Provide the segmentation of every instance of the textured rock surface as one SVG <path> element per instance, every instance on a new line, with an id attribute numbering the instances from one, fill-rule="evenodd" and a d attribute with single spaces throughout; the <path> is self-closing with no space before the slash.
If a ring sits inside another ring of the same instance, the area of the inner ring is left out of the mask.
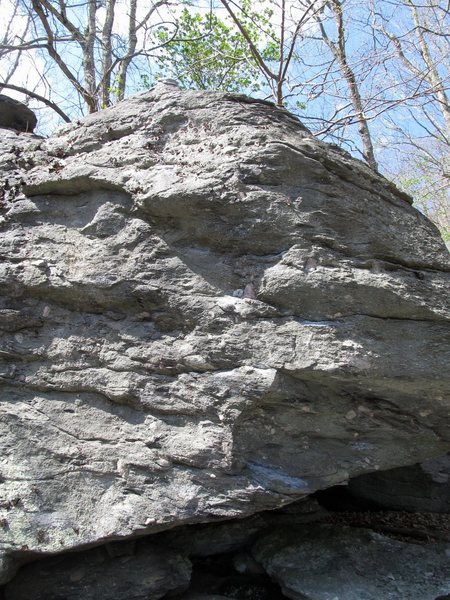
<path id="1" fill-rule="evenodd" d="M 108 543 L 98 548 L 59 555 L 24 566 L 4 588 L 0 588 L 0 598 L 7 600 L 74 600 L 91 598 L 97 600 L 121 600 L 125 597 L 146 600 L 152 600 L 168 594 L 178 600 L 221 600 L 223 596 L 247 600 L 283 600 L 281 593 L 248 551 L 258 537 L 274 527 L 307 523 L 324 517 L 326 513 L 313 498 L 306 498 L 298 502 L 274 511 L 268 511 L 243 519 L 185 526 L 137 539 Z M 231 591 L 230 595 L 222 594 L 223 589 Z M 191 561 L 193 567 L 191 580 Z"/>
<path id="2" fill-rule="evenodd" d="M 33 132 L 37 124 L 37 119 L 35 113 L 24 104 L 5 95 L 0 94 L 0 128 L 10 128 L 15 130 L 29 133 Z"/>
<path id="3" fill-rule="evenodd" d="M 418 462 L 449 450 L 448 253 L 436 230 L 393 186 L 342 151 L 316 141 L 293 116 L 268 104 L 223 94 L 181 91 L 173 86 L 163 85 L 68 127 L 45 142 L 32 135 L 2 131 L 0 162 L 3 182 L 0 236 L 1 413 L 0 418 L 0 551 L 5 581 L 19 562 L 89 544 L 154 532 L 179 524 L 243 516 L 278 506 L 363 473 Z"/>
<path id="4" fill-rule="evenodd" d="M 437 544 L 424 547 L 394 540 L 367 530 L 325 525 L 312 525 L 295 531 L 278 530 L 258 541 L 253 550 L 254 556 L 274 579 L 279 582 L 285 595 L 294 600 L 410 600 L 434 600 L 437 596 L 450 591 L 450 558 L 447 544 Z"/>
<path id="5" fill-rule="evenodd" d="M 361 476 L 351 480 L 348 487 L 352 496 L 365 500 L 380 508 L 397 510 L 438 512 L 450 514 L 450 455 L 446 454 L 440 457 L 426 461 L 424 463 Z"/>
<path id="6" fill-rule="evenodd" d="M 158 600 L 167 594 L 179 592 L 187 588 L 190 582 L 191 566 L 187 559 L 169 550 L 142 543 L 136 553 L 115 556 L 107 554 L 104 548 L 91 550 L 87 552 L 46 559 L 24 567 L 17 577 L 5 587 L 5 600 L 101 600 L 123 600 L 128 597 L 137 600 Z"/>

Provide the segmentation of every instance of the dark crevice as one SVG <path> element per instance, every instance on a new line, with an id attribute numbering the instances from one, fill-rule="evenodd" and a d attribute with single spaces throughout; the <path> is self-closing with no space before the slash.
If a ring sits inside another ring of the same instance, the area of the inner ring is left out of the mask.
<path id="1" fill-rule="evenodd" d="M 103 179 L 87 176 L 74 176 L 64 179 L 47 180 L 34 183 L 25 184 L 22 189 L 25 194 L 29 197 L 50 195 L 67 196 L 72 196 L 87 192 L 117 191 L 132 197 L 122 186 Z"/>

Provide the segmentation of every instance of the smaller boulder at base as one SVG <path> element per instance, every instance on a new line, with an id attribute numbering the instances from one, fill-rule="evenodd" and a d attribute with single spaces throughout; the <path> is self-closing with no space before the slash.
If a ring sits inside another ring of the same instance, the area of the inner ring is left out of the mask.
<path id="1" fill-rule="evenodd" d="M 279 583 L 285 596 L 293 600 L 389 600 L 435 600 L 438 596 L 450 592 L 449 560 L 446 543 L 423 545 L 402 542 L 365 529 L 320 524 L 295 528 L 275 530 L 257 542 L 252 551 L 254 557 L 272 578 Z"/>
<path id="2" fill-rule="evenodd" d="M 5 589 L 5 600 L 80 600 L 121 600 L 131 597 L 135 600 L 158 600 L 168 593 L 181 593 L 188 587 L 191 574 L 191 564 L 189 560 L 173 551 L 154 546 L 150 543 L 142 542 L 135 549 L 130 545 L 127 554 L 113 546 L 97 548 L 71 555 L 50 557 L 24 567 Z"/>

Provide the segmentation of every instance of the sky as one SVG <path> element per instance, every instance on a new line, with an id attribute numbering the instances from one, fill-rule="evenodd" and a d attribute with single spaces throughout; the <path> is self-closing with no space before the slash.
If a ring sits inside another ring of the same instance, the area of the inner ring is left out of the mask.
<path id="1" fill-rule="evenodd" d="M 291 69 L 289 86 L 300 93 L 298 99 L 306 108 L 295 108 L 295 101 L 291 101 L 289 107 L 314 130 L 316 125 L 315 119 L 339 110 L 337 117 L 346 113 L 348 104 L 348 88 L 336 66 L 332 68 L 337 84 L 329 89 L 329 95 L 315 95 L 320 88 L 314 86 L 314 76 L 329 59 L 330 55 L 319 42 L 310 41 L 308 46 L 299 46 L 297 64 Z M 10 83 L 24 86 L 51 99 L 74 118 L 79 118 L 83 107 L 70 85 L 55 66 L 38 53 L 25 52 Z M 346 0 L 345 8 L 352 18 L 351 35 L 347 35 L 347 44 L 350 61 L 361 84 L 362 92 L 373 96 L 379 87 L 384 92 L 384 69 L 371 70 L 368 66 L 377 62 L 377 48 L 370 52 L 371 32 L 367 27 L 367 7 L 357 0 Z M 396 109 L 378 119 L 371 121 L 370 125 L 375 134 L 377 151 L 388 156 L 385 162 L 399 162 L 392 150 L 396 126 L 407 128 L 418 137 L 424 134 L 405 109 Z M 142 59 L 130 70 L 128 96 L 145 89 L 141 76 L 144 72 L 151 84 L 156 69 L 153 61 Z M 51 109 L 45 108 L 38 102 L 30 99 L 29 106 L 38 112 L 40 133 L 49 134 L 63 122 Z M 128 21 L 128 0 L 116 0 L 114 35 L 116 40 L 127 37 Z M 60 50 L 70 68 L 79 74 L 81 53 L 73 43 Z M 4 30 L 14 12 L 17 0 L 0 0 L 0 28 Z M 389 24 L 395 33 L 404 18 L 395 3 L 383 3 L 384 11 L 391 11 Z M 153 23 L 173 20 L 171 16 L 181 10 L 180 4 L 174 2 L 169 10 L 164 6 L 154 14 Z M 356 127 L 352 126 L 345 131 L 345 148 L 354 153 L 359 144 Z M 74 0 L 77 8 L 69 12 L 69 16 L 78 24 L 85 23 L 86 9 Z M 299 0 L 288 0 L 288 13 L 294 22 L 302 13 Z M 394 86 L 402 82 L 392 68 L 385 76 L 390 78 L 392 98 L 400 92 Z M 13 25 L 14 32 L 22 33 L 26 21 L 25 17 L 16 14 Z M 209 10 L 209 0 L 199 0 L 196 4 L 196 10 L 204 13 Z M 138 6 L 138 21 L 148 8 L 148 1 L 139 1 Z M 105 14 L 105 8 L 100 5 L 98 12 L 100 28 Z M 9 95 L 24 101 L 24 95 L 10 90 L 5 91 Z M 273 23 L 275 29 L 280 22 L 280 13 L 275 12 Z M 317 24 L 310 26 L 310 34 L 318 33 Z M 381 3 L 374 0 L 374 10 L 381 11 Z M 142 30 L 139 35 L 139 44 L 146 44 Z M 218 10 L 221 17 L 225 17 L 224 7 Z M 267 89 L 258 95 L 267 97 L 269 93 Z M 5 72 L 5 62 L 0 61 L 0 68 Z M 252 8 L 264 5 L 253 1 Z M 334 35 L 333 28 L 328 28 L 329 34 Z M 342 142 L 332 137 L 328 141 Z"/>
<path id="2" fill-rule="evenodd" d="M 78 118 L 84 108 L 80 103 L 72 87 L 54 64 L 45 58 L 45 52 L 23 52 L 14 74 L 9 83 L 28 88 L 32 91 L 50 99 L 62 107 L 72 118 Z M 23 93 L 5 89 L 4 93 L 27 104 L 37 112 L 39 120 L 38 131 L 46 136 L 64 122 L 54 111 L 36 100 L 25 97 Z M 11 31 L 21 37 L 27 20 L 25 15 L 15 14 L 16 0 L 0 0 L 0 32 L 4 32 L 10 23 L 13 15 Z M 126 0 L 117 0 L 115 12 L 114 31 L 115 36 L 127 36 L 128 30 L 128 4 Z M 59 45 L 60 51 L 67 63 L 74 73 L 79 73 L 81 57 L 81 53 L 75 44 L 69 44 L 62 51 Z M 132 80 L 130 77 L 129 95 L 143 90 L 142 82 L 140 78 Z M 78 25 L 84 26 L 83 11 L 78 9 L 69 13 Z M 4 76 L 12 62 L 4 59 L 0 63 L 1 74 Z M 163 20 L 170 14 L 164 9 L 159 9 L 154 20 Z M 138 21 L 143 15 L 147 3 L 140 1 L 137 15 Z M 100 27 L 105 14 L 105 7 L 100 7 L 97 13 Z M 139 36 L 141 44 L 144 36 L 142 32 Z M 81 18 L 76 18 L 78 12 Z"/>
<path id="3" fill-rule="evenodd" d="M 37 51 L 23 53 L 17 68 L 9 83 L 25 87 L 52 100 L 57 104 L 62 106 L 67 114 L 78 118 L 82 109 L 70 87 L 56 67 Z M 38 112 L 40 133 L 48 134 L 63 122 L 53 111 L 35 100 L 25 98 L 22 93 L 11 90 L 4 90 L 8 95 L 28 103 L 30 107 Z M 151 60 L 141 60 L 136 69 L 130 69 L 128 96 L 145 89 L 139 71 L 148 74 L 147 80 L 152 81 L 152 73 L 158 70 Z M 118 0 L 115 9 L 114 32 L 117 39 L 121 36 L 126 39 L 128 32 L 128 16 L 129 12 L 127 0 Z M 16 0 L 0 0 L 0 31 L 6 29 L 16 8 Z M 170 8 L 162 7 L 154 14 L 153 23 L 164 21 L 170 22 L 180 11 L 182 7 L 174 2 Z M 72 44 L 60 52 L 75 73 L 79 68 L 81 52 Z M 21 36 L 26 24 L 26 17 L 16 13 L 12 25 L 12 31 Z M 85 19 L 85 10 L 78 8 L 69 12 L 69 16 L 80 26 Z M 199 0 L 193 9 L 201 13 L 207 13 L 210 9 L 209 0 Z M 294 20 L 302 11 L 296 2 L 291 0 L 289 12 Z M 139 2 L 137 18 L 142 18 L 148 6 L 148 2 Z M 100 28 L 105 15 L 105 7 L 101 5 L 97 12 Z M 226 10 L 222 6 L 214 8 L 222 18 L 227 19 Z M 149 44 L 141 30 L 139 34 L 139 45 Z M 275 26 L 280 22 L 279 14 L 274 14 L 273 21 Z M 7 71 L 4 58 L 0 65 L 3 74 Z M 267 96 L 270 92 L 266 91 L 263 95 Z"/>
<path id="4" fill-rule="evenodd" d="M 385 100 L 393 101 L 405 94 L 417 92 L 421 85 L 401 67 L 401 61 L 393 59 L 393 48 L 373 25 L 383 15 L 390 31 L 402 36 L 406 57 L 414 60 L 425 73 L 423 58 L 405 32 L 414 32 L 409 9 L 399 0 L 344 0 L 345 23 L 348 58 L 357 78 L 362 96 L 370 99 L 365 107 L 381 172 L 420 196 L 420 200 L 427 208 L 436 200 L 447 205 L 449 214 L 449 187 L 436 170 L 433 176 L 422 168 L 414 144 L 435 157 L 439 168 L 448 160 L 450 142 L 442 144 L 432 140 L 429 131 L 436 133 L 436 125 L 443 126 L 438 104 L 433 95 L 386 109 Z M 352 112 L 347 85 L 335 62 L 329 69 L 330 76 L 325 95 L 318 84 L 317 74 L 329 67 L 331 52 L 318 38 L 319 30 L 315 22 L 308 26 L 307 43 L 300 43 L 296 48 L 296 59 L 289 74 L 287 88 L 299 96 L 288 99 L 287 107 L 316 133 L 320 119 L 342 116 Z M 44 51 L 24 51 L 10 82 L 27 88 L 52 100 L 74 120 L 86 113 L 86 109 L 71 85 Z M 441 34 L 434 37 L 428 36 L 438 72 L 444 80 L 450 96 L 450 74 L 449 70 L 450 38 L 444 30 L 450 31 L 450 19 L 443 0 L 434 0 L 432 4 L 436 14 L 433 24 Z M 139 58 L 129 72 L 127 95 L 143 91 L 155 81 L 155 74 L 158 70 L 154 58 Z M 38 114 L 38 134 L 49 135 L 64 123 L 56 113 L 39 102 L 14 91 L 4 89 L 4 93 L 25 102 Z M 340 145 L 361 159 L 361 143 L 356 123 L 343 128 L 338 135 L 326 135 L 321 138 Z M 113 42 L 118 46 L 125 43 L 128 34 L 129 0 L 116 0 Z M 57 46 L 68 66 L 82 80 L 80 47 L 73 43 Z M 0 34 L 4 35 L 17 6 L 25 6 L 29 0 L 0 0 Z M 170 8 L 160 7 L 153 16 L 150 26 L 165 22 L 169 28 L 183 7 L 178 1 L 171 0 Z M 75 8 L 68 11 L 71 18 L 83 29 L 86 22 L 85 0 L 70 0 Z M 301 3 L 309 0 L 286 0 L 289 17 L 294 24 L 302 12 Z M 16 11 L 11 29 L 17 37 L 23 34 L 26 18 Z M 190 10 L 206 14 L 210 9 L 209 0 L 191 0 Z M 251 10 L 262 10 L 264 3 L 274 7 L 277 0 L 251 0 Z M 148 32 L 140 31 L 138 46 L 154 47 Z M 101 29 L 105 13 L 105 0 L 98 0 L 98 28 Z M 138 22 L 149 8 L 149 0 L 138 0 Z M 0 57 L 0 76 L 5 77 L 8 67 L 8 58 Z M 226 18 L 225 9 L 215 0 L 215 10 L 222 19 Z M 335 28 L 330 20 L 325 28 L 332 39 L 336 39 Z M 280 12 L 275 10 L 272 26 L 276 29 L 281 22 Z M 270 89 L 264 88 L 253 95 L 270 99 Z M 408 134 L 412 140 L 412 145 L 406 143 Z M 421 0 L 423 8 L 428 0 Z"/>

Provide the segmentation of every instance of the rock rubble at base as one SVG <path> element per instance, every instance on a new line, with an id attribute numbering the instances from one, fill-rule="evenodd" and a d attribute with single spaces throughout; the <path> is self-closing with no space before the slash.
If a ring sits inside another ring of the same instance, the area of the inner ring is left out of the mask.
<path id="1" fill-rule="evenodd" d="M 0 405 L 0 582 L 7 582 L 20 564 L 45 556 L 119 540 L 132 539 L 185 524 L 239 518 L 281 506 L 364 473 L 416 463 L 448 451 L 450 444 L 449 403 L 449 255 L 436 229 L 391 183 L 342 151 L 317 141 L 294 116 L 269 104 L 240 96 L 178 90 L 175 86 L 162 85 L 67 127 L 48 139 L 3 129 L 0 144 L 0 257 L 1 398 Z"/>
<path id="2" fill-rule="evenodd" d="M 450 592 L 450 560 L 448 544 L 430 544 L 425 547 L 401 542 L 364 529 L 315 524 L 295 530 L 275 530 L 257 542 L 253 550 L 254 557 L 281 586 L 284 595 L 293 600 L 330 600 L 334 598 L 348 600 L 435 600 L 439 595 Z"/>
<path id="3" fill-rule="evenodd" d="M 100 548 L 81 553 L 58 556 L 40 561 L 24 568 L 20 575 L 7 585 L 5 591 L 5 600 L 82 600 L 123 600 L 128 597 L 137 600 L 159 600 L 169 593 L 173 594 L 187 589 L 190 583 L 191 565 L 187 558 L 169 550 L 143 543 L 136 550 L 127 548 L 114 556 L 114 548 Z"/>
<path id="4" fill-rule="evenodd" d="M 6 585 L 2 598 L 6 600 L 89 600 L 122 600 L 129 597 L 145 600 L 157 600 L 168 597 L 178 600 L 286 600 L 331 600 L 434 600 L 450 591 L 450 536 L 445 543 L 436 543 L 419 535 L 427 514 L 410 514 L 410 524 L 405 513 L 327 513 L 312 499 L 293 504 L 292 508 L 266 512 L 246 519 L 183 527 L 130 542 L 114 542 L 100 548 L 48 558 L 23 567 L 12 581 Z M 409 538 L 397 539 L 399 529 L 381 527 L 386 523 L 399 526 L 408 524 Z M 391 531 L 389 536 L 379 531 Z"/>

